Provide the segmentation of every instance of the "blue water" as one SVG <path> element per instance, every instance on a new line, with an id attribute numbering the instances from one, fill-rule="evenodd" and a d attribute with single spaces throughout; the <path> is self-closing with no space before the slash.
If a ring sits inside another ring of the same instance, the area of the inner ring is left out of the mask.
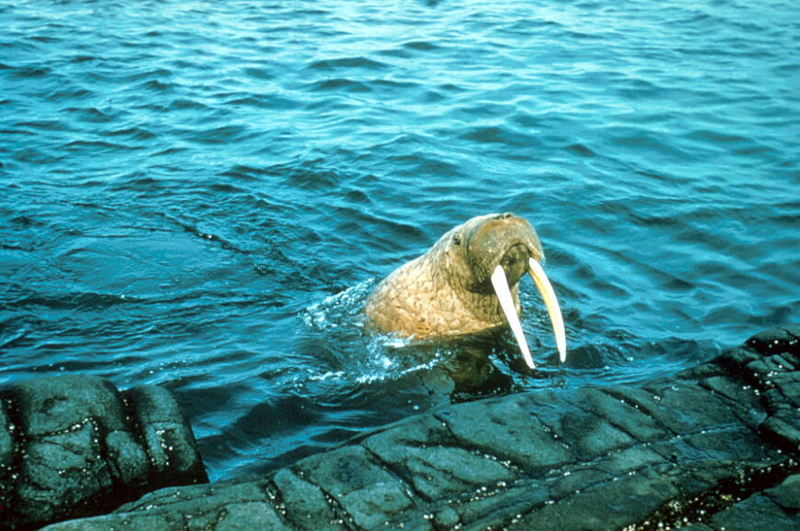
<path id="1" fill-rule="evenodd" d="M 378 425 L 454 400 L 541 387 L 639 383 L 695 364 L 767 327 L 799 321 L 800 292 L 800 3 L 774 0 L 558 1 L 184 1 L 0 1 L 0 384 L 51 374 L 84 373 L 106 376 L 118 385 L 160 384 L 175 392 L 191 419 L 213 479 L 267 471 Z M 524 325 L 541 372 L 525 371 L 510 335 L 439 344 L 411 345 L 363 333 L 359 314 L 376 280 L 423 251 L 445 231 L 473 215 L 511 210 L 534 223 L 545 245 L 548 272 L 560 297 L 568 329 L 569 363 L 559 367 L 545 311 L 529 283 L 523 286 Z"/>

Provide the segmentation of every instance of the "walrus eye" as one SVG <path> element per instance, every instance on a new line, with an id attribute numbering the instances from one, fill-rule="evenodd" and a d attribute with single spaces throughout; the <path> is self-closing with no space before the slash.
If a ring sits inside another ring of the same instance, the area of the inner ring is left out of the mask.
<path id="1" fill-rule="evenodd" d="M 461 238 L 460 235 L 455 235 L 453 238 L 453 243 L 460 246 L 461 242 Z"/>

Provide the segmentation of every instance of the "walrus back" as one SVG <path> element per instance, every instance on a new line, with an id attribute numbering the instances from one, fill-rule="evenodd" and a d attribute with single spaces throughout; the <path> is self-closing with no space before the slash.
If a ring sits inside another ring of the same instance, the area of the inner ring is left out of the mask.
<path id="1" fill-rule="evenodd" d="M 433 334 L 425 316 L 427 313 L 422 294 L 426 292 L 430 294 L 433 290 L 432 282 L 425 270 L 425 265 L 420 263 L 426 255 L 423 255 L 401 266 L 380 282 L 367 301 L 365 309 L 369 325 L 383 332 L 397 332 L 405 336 L 426 337 Z"/>

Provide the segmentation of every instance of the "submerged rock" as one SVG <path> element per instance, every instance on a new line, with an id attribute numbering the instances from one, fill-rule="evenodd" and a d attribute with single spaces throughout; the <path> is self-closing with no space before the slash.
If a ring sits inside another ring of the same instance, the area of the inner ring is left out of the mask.
<path id="1" fill-rule="evenodd" d="M 55 530 L 239 528 L 280 529 L 489 529 L 566 529 L 611 528 L 640 529 L 687 526 L 697 529 L 729 529 L 768 524 L 773 528 L 798 528 L 800 417 L 800 327 L 769 331 L 697 368 L 640 387 L 612 386 L 537 391 L 455 405 L 406 419 L 334 450 L 306 458 L 263 479 L 220 484 L 163 489 L 126 505 L 109 515 L 61 523 L 47 529 Z"/>
<path id="2" fill-rule="evenodd" d="M 97 377 L 81 375 L 70 375 L 28 381 L 0 389 L 0 528 L 33 528 L 55 521 L 104 513 L 149 491 L 168 486 L 208 481 L 192 431 L 171 395 L 166 390 L 151 386 L 135 387 L 121 393 L 109 382 Z"/>

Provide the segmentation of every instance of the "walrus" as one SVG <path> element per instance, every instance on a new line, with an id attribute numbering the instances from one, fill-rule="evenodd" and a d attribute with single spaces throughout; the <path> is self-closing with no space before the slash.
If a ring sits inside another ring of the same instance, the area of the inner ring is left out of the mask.
<path id="1" fill-rule="evenodd" d="M 544 260 L 544 252 L 536 231 L 528 221 L 511 213 L 494 213 L 475 217 L 445 233 L 426 253 L 396 269 L 377 286 L 367 299 L 365 311 L 369 325 L 380 331 L 418 339 L 452 336 L 479 332 L 500 326 L 507 322 L 513 332 L 528 367 L 535 368 L 520 322 L 519 282 L 526 272 L 530 274 L 541 294 L 549 313 L 561 362 L 566 361 L 566 338 L 560 307 L 552 286 L 541 265 Z"/>

